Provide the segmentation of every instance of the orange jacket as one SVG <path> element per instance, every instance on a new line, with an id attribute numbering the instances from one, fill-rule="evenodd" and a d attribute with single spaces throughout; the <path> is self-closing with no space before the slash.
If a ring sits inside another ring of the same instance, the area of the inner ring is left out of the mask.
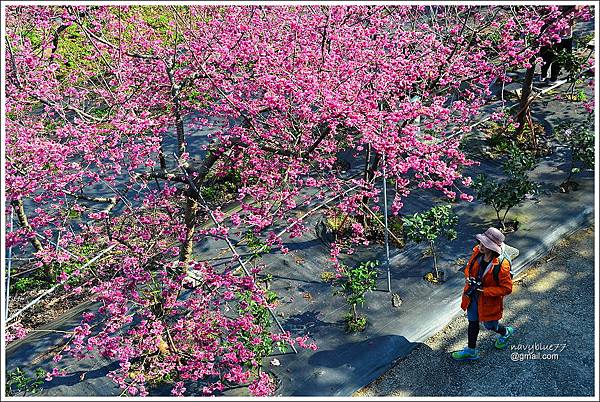
<path id="1" fill-rule="evenodd" d="M 510 274 L 510 262 L 505 258 L 498 275 L 499 283 L 497 283 L 493 276 L 493 266 L 497 266 L 499 262 L 498 258 L 492 259 L 492 266 L 490 267 L 485 263 L 487 271 L 483 276 L 482 281 L 483 291 L 479 292 L 478 307 L 479 321 L 491 321 L 498 320 L 502 317 L 503 309 L 503 297 L 512 292 L 512 280 Z M 473 248 L 473 252 L 465 268 L 465 278 L 476 277 L 479 269 L 479 264 L 477 256 L 479 253 L 479 247 L 478 245 Z M 467 309 L 470 301 L 470 297 L 465 296 L 464 292 L 468 289 L 469 285 L 465 284 L 462 297 L 461 307 L 464 311 Z M 470 272 L 467 271 L 470 265 Z"/>

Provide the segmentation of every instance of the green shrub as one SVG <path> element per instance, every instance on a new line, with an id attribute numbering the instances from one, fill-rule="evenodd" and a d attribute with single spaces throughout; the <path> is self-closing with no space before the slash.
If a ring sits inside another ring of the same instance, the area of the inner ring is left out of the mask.
<path id="1" fill-rule="evenodd" d="M 567 75 L 567 80 L 570 84 L 568 90 L 568 98 L 573 101 L 585 101 L 587 97 L 582 89 L 575 93 L 575 87 L 577 83 L 581 83 L 584 73 L 588 68 L 588 61 L 591 55 L 590 53 L 584 52 L 585 53 L 569 51 L 562 49 L 560 51 L 556 52 L 554 62 L 560 64 L 562 69 L 566 71 Z M 586 46 L 587 42 L 583 44 Z"/>
<path id="2" fill-rule="evenodd" d="M 200 192 L 205 201 L 212 204 L 217 203 L 217 204 L 229 201 L 237 192 L 241 184 L 241 177 L 238 171 L 233 171 L 222 176 L 217 176 L 212 173 L 208 175 L 205 181 L 206 184 L 200 188 Z"/>
<path id="3" fill-rule="evenodd" d="M 594 169 L 595 161 L 594 133 L 593 114 L 590 114 L 587 120 L 581 123 L 571 122 L 558 126 L 555 131 L 555 135 L 557 139 L 568 147 L 571 152 L 571 158 L 569 172 L 565 182 L 569 182 L 573 174 L 578 174 L 582 168 L 575 165 L 580 164 L 583 168 Z"/>
<path id="4" fill-rule="evenodd" d="M 334 215 L 327 217 L 326 221 L 327 227 L 331 230 L 335 232 L 339 232 L 346 218 L 345 216 L 340 214 L 341 215 Z"/>
<path id="5" fill-rule="evenodd" d="M 392 244 L 399 248 L 403 248 L 405 245 L 405 236 L 403 224 L 403 220 L 401 215 L 388 215 L 388 229 L 391 234 L 389 237 L 390 244 Z M 385 230 L 384 226 L 385 218 L 383 213 L 374 213 L 377 219 L 373 218 L 367 232 L 370 240 L 381 241 L 385 235 Z"/>
<path id="6" fill-rule="evenodd" d="M 243 316 L 249 314 L 253 317 L 253 321 L 260 330 L 260 332 L 244 330 L 237 333 L 237 337 L 244 342 L 247 349 L 252 351 L 255 355 L 254 360 L 259 362 L 273 353 L 276 347 L 280 352 L 285 353 L 287 349 L 286 344 L 282 341 L 273 341 L 270 335 L 271 328 L 273 324 L 273 319 L 267 307 L 253 300 L 253 293 L 250 291 L 236 292 L 240 302 L 238 309 L 238 315 Z M 272 304 L 278 300 L 278 296 L 274 291 L 267 290 L 264 296 L 267 303 Z M 247 367 L 251 370 L 260 370 L 260 368 L 253 366 L 251 361 L 247 361 Z M 258 343 L 254 341 L 257 336 L 263 341 Z"/>
<path id="7" fill-rule="evenodd" d="M 367 317 L 363 315 L 358 316 L 355 320 L 352 313 L 349 313 L 343 318 L 346 323 L 346 332 L 352 333 L 364 331 L 367 325 Z"/>
<path id="8" fill-rule="evenodd" d="M 41 368 L 37 368 L 31 376 L 18 367 L 12 371 L 6 371 L 5 395 L 10 396 L 25 396 L 28 394 L 34 395 L 40 392 L 45 379 L 46 372 Z"/>
<path id="9" fill-rule="evenodd" d="M 528 178 L 527 172 L 535 167 L 535 158 L 529 153 L 525 153 L 516 146 L 512 146 L 509 151 L 509 157 L 503 165 L 503 170 L 506 175 L 505 179 L 495 180 L 484 174 L 480 174 L 473 182 L 473 187 L 477 194 L 477 199 L 492 207 L 496 213 L 497 219 L 503 230 L 506 230 L 506 216 L 511 209 L 525 199 L 526 195 L 531 194 L 536 194 L 539 186 Z"/>
<path id="10" fill-rule="evenodd" d="M 12 286 L 11 286 L 15 292 L 22 293 L 28 290 L 36 289 L 41 288 L 48 287 L 49 283 L 46 281 L 39 279 L 35 277 L 23 277 L 25 278 L 20 278 L 16 280 Z"/>
<path id="11" fill-rule="evenodd" d="M 380 263 L 377 261 L 368 261 L 360 263 L 358 266 L 351 268 L 345 265 L 341 264 L 341 275 L 331 282 L 334 287 L 334 295 L 342 295 L 351 308 L 350 313 L 351 319 L 346 321 L 355 323 L 359 322 L 359 318 L 357 311 L 357 305 L 364 305 L 366 292 L 375 290 L 376 286 L 376 279 L 378 275 L 376 268 Z M 364 317 L 364 322 L 366 326 L 366 317 Z"/>
<path id="12" fill-rule="evenodd" d="M 393 233 L 399 240 L 403 241 L 405 236 L 404 229 L 404 224 L 402 216 L 397 215 L 388 216 L 388 227 L 391 233 Z M 398 247 L 403 247 L 405 243 L 400 243 L 402 244 L 397 244 Z"/>
<path id="13" fill-rule="evenodd" d="M 440 206 L 436 206 L 422 213 L 417 213 L 403 217 L 404 230 L 408 239 L 418 243 L 425 241 L 429 242 L 429 249 L 434 261 L 434 274 L 436 280 L 439 279 L 439 275 L 435 250 L 435 244 L 438 238 L 443 235 L 449 240 L 453 240 L 457 237 L 456 227 L 458 220 L 457 216 L 453 213 L 451 205 L 444 205 Z"/>
<path id="14" fill-rule="evenodd" d="M 335 235 L 336 240 L 338 236 L 343 237 L 347 235 L 350 232 L 351 224 L 356 220 L 347 213 L 345 213 L 336 209 L 333 209 L 328 212 L 325 222 L 327 228 Z"/>
<path id="15" fill-rule="evenodd" d="M 255 234 L 252 230 L 248 230 L 243 238 L 246 242 L 248 247 L 252 253 L 254 257 L 258 257 L 263 254 L 271 252 L 271 247 L 261 239 L 255 235 Z"/>
<path id="16" fill-rule="evenodd" d="M 507 151 L 510 145 L 510 141 L 505 135 L 500 133 L 496 133 L 491 136 L 488 140 L 488 144 L 498 152 L 502 153 Z"/>

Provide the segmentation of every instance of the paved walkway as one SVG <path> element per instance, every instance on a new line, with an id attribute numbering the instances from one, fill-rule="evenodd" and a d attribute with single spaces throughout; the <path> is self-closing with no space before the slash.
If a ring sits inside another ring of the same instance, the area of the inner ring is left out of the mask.
<path id="1" fill-rule="evenodd" d="M 503 351 L 494 350 L 492 334 L 482 328 L 478 344 L 482 357 L 479 361 L 471 363 L 460 363 L 452 360 L 448 353 L 462 348 L 466 343 L 467 321 L 465 316 L 457 317 L 444 329 L 416 348 L 404 359 L 399 361 L 379 379 L 354 394 L 359 397 L 382 396 L 406 397 L 423 396 L 594 396 L 594 255 L 594 229 L 591 227 L 580 231 L 558 244 L 553 251 L 536 265 L 517 276 L 513 294 L 505 300 L 505 322 L 515 326 L 518 331 L 510 347 Z M 540 357 L 544 354 L 553 355 L 549 360 L 530 360 L 526 349 L 537 345 L 558 345 L 553 353 L 542 351 Z"/>

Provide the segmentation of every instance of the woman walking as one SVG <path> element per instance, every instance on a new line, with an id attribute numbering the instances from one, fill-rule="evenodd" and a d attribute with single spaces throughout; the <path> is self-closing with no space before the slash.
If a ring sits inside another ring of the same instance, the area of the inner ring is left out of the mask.
<path id="1" fill-rule="evenodd" d="M 479 359 L 479 352 L 476 345 L 481 321 L 486 329 L 491 330 L 499 334 L 495 342 L 495 348 L 504 349 L 508 344 L 509 340 L 515 331 L 513 327 L 500 325 L 499 321 L 502 317 L 503 309 L 503 298 L 512 292 L 511 264 L 508 258 L 502 257 L 505 237 L 498 229 L 491 227 L 484 233 L 475 236 L 478 241 L 469 260 L 465 269 L 466 282 L 462 297 L 461 308 L 467 311 L 468 324 L 468 346 L 461 351 L 453 352 L 452 356 L 455 360 L 462 361 Z"/>

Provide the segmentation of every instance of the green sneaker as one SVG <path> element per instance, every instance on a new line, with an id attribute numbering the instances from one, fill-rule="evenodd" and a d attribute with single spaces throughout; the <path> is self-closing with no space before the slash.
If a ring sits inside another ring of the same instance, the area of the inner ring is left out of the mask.
<path id="1" fill-rule="evenodd" d="M 508 326 L 506 328 L 506 334 L 503 336 L 499 336 L 496 340 L 494 345 L 496 349 L 500 349 L 501 350 L 505 348 L 508 344 L 509 339 L 511 338 L 515 331 L 516 330 L 512 327 Z"/>
<path id="2" fill-rule="evenodd" d="M 452 352 L 451 355 L 454 360 L 461 361 L 467 361 L 478 360 L 480 356 L 479 357 L 479 353 L 478 349 L 473 349 L 466 347 L 464 349 L 460 351 Z"/>

